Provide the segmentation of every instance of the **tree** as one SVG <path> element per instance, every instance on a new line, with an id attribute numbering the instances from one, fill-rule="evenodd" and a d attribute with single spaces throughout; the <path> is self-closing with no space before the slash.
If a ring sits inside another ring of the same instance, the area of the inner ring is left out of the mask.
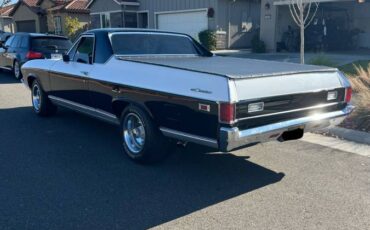
<path id="1" fill-rule="evenodd" d="M 84 27 L 80 22 L 77 17 L 71 18 L 73 17 L 67 16 L 65 19 L 65 31 L 67 36 L 72 40 L 74 40 L 83 29 Z"/>
<path id="2" fill-rule="evenodd" d="M 305 30 L 311 23 L 314 19 L 318 10 L 319 6 L 319 2 L 314 2 L 314 0 L 290 0 L 289 7 L 290 12 L 292 17 L 294 21 L 300 28 L 300 36 L 301 40 L 300 49 L 300 56 L 301 64 L 305 64 Z"/>
<path id="3" fill-rule="evenodd" d="M 3 11 L 3 7 L 10 3 L 12 1 L 10 0 L 0 0 L 0 12 L 2 15 Z M 0 29 L 4 29 L 3 28 L 4 21 L 2 16 L 1 18 L 1 26 L 2 28 Z"/>

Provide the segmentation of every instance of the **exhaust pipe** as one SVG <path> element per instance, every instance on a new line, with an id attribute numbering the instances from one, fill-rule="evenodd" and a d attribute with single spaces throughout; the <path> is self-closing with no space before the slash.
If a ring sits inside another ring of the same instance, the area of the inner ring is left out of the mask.
<path id="1" fill-rule="evenodd" d="M 302 129 L 298 129 L 294 130 L 285 132 L 280 136 L 278 140 L 281 142 L 296 140 L 300 139 L 302 138 L 304 134 L 304 130 Z"/>

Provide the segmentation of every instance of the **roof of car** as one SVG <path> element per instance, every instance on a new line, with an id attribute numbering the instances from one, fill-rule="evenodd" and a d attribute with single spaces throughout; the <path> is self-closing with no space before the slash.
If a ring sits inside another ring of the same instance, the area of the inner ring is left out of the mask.
<path id="1" fill-rule="evenodd" d="M 174 32 L 164 31 L 153 29 L 134 28 L 101 28 L 99 29 L 93 29 L 85 32 L 85 34 L 92 33 L 105 33 L 124 32 L 138 32 L 157 33 L 166 33 L 171 34 L 184 35 L 188 36 L 188 35 L 181 33 Z"/>
<path id="2" fill-rule="evenodd" d="M 58 35 L 51 34 L 35 33 L 34 33 L 18 32 L 13 35 L 28 35 L 32 37 L 48 37 L 59 38 L 63 38 L 68 39 L 67 37 Z"/>

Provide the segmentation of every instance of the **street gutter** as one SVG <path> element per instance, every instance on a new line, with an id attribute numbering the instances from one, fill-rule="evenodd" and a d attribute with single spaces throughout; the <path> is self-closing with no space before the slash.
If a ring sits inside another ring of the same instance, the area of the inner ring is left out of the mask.
<path id="1" fill-rule="evenodd" d="M 359 131 L 344 128 L 336 127 L 332 127 L 334 128 L 330 128 L 319 131 L 316 133 L 322 134 L 326 134 L 330 136 L 338 137 L 338 138 L 354 142 L 361 144 L 365 144 L 370 146 L 370 133 Z"/>

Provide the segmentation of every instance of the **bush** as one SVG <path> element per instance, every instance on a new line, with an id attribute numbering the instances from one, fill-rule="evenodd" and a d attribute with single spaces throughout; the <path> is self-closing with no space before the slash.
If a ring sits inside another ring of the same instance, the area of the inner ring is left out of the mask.
<path id="1" fill-rule="evenodd" d="M 327 57 L 323 55 L 319 55 L 319 56 L 312 58 L 309 62 L 309 64 L 314 65 L 323 66 L 332 67 L 336 67 L 337 65 L 336 63 L 331 60 Z"/>
<path id="2" fill-rule="evenodd" d="M 65 28 L 67 36 L 73 41 L 78 37 L 80 33 L 84 31 L 84 26 L 82 25 L 81 24 L 77 17 L 73 18 L 69 16 L 67 16 L 65 20 Z"/>
<path id="3" fill-rule="evenodd" d="M 198 36 L 199 36 L 200 43 L 209 50 L 216 50 L 217 46 L 217 37 L 215 32 L 210 30 L 203 30 L 205 31 L 201 31 Z"/>
<path id="4" fill-rule="evenodd" d="M 351 117 L 356 129 L 364 131 L 370 132 L 370 65 L 366 68 L 359 66 L 354 66 L 357 72 L 355 75 L 349 76 L 353 90 L 355 94 L 354 103 L 356 105 L 356 109 L 354 113 L 353 113 Z"/>
<path id="5" fill-rule="evenodd" d="M 252 42 L 252 51 L 255 53 L 265 53 L 266 51 L 266 46 L 264 42 L 260 39 L 258 34 L 256 34 L 252 39 L 251 44 Z"/>

